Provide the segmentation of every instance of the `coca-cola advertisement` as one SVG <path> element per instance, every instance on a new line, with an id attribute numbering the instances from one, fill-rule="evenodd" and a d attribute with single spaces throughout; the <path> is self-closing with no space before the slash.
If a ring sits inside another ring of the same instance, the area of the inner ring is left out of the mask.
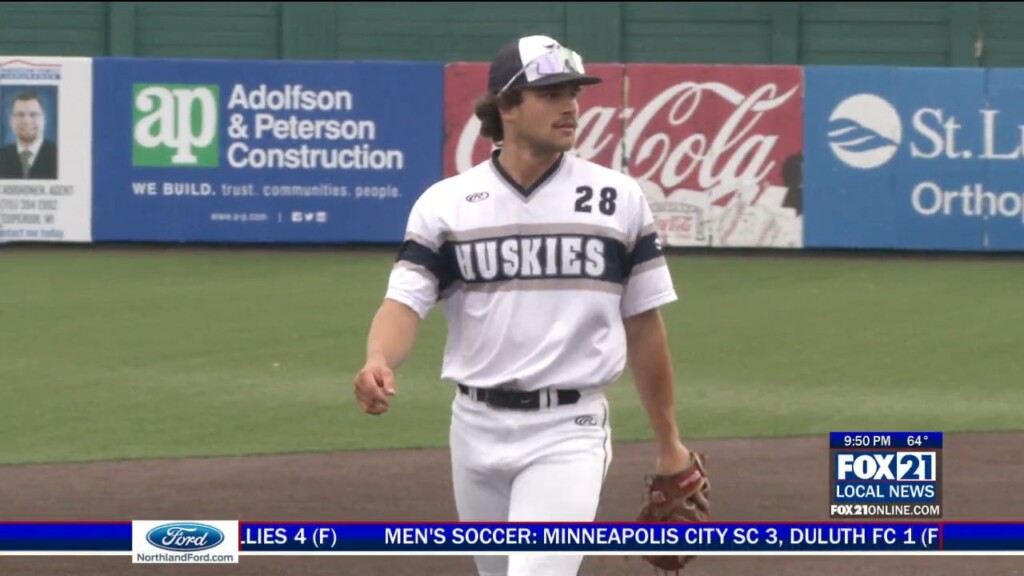
<path id="1" fill-rule="evenodd" d="M 651 64 L 593 64 L 587 71 L 605 78 L 605 83 L 585 88 L 580 98 L 580 117 L 575 154 L 631 175 L 639 182 L 650 203 L 663 243 L 668 246 L 714 246 L 802 248 L 803 73 L 798 66 L 730 66 Z M 473 114 L 473 102 L 486 89 L 487 63 L 460 63 L 447 66 L 445 92 L 445 176 L 455 175 L 486 159 L 492 144 L 479 136 L 479 125 Z"/>

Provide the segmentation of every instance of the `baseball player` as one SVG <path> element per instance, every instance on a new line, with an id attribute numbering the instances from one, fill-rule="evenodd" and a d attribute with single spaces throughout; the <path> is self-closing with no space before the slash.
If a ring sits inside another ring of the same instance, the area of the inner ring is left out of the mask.
<path id="1" fill-rule="evenodd" d="M 453 383 L 450 452 L 458 519 L 468 522 L 543 521 L 594 521 L 612 452 L 609 406 L 603 389 L 619 379 L 628 361 L 657 442 L 656 473 L 674 474 L 691 466 L 691 453 L 680 440 L 675 417 L 673 369 L 659 307 L 677 299 L 649 206 L 637 182 L 625 175 L 572 155 L 579 112 L 577 97 L 582 87 L 602 81 L 585 73 L 581 57 L 548 36 L 527 36 L 505 45 L 490 65 L 487 94 L 475 104 L 483 135 L 497 144 L 490 159 L 429 187 L 416 201 L 380 307 L 369 330 L 366 363 L 354 380 L 354 393 L 365 413 L 385 414 L 396 391 L 394 372 L 412 348 L 418 324 L 438 302 L 449 324 L 441 377 Z M 568 576 L 577 574 L 583 557 L 515 555 L 475 557 L 479 576 Z"/>

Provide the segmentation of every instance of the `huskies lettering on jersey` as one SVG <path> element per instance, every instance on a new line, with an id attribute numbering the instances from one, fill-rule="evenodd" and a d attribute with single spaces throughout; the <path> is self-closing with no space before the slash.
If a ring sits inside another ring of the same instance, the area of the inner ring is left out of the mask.
<path id="1" fill-rule="evenodd" d="M 615 247 L 616 242 L 601 238 L 577 236 L 548 236 L 542 237 L 508 238 L 449 244 L 446 248 L 455 261 L 459 279 L 467 283 L 509 280 L 519 278 L 575 278 L 582 277 L 607 280 L 616 282 L 621 281 L 621 245 Z"/>
<path id="2" fill-rule="evenodd" d="M 631 253 L 622 242 L 612 238 L 583 234 L 557 234 L 499 237 L 457 242 L 450 241 L 443 244 L 437 252 L 413 240 L 407 240 L 396 259 L 423 267 L 435 276 L 442 292 L 457 282 L 472 284 L 506 282 L 515 280 L 582 279 L 621 285 L 638 267 L 653 264 L 662 254 L 656 233 L 651 232 L 637 241 Z"/>

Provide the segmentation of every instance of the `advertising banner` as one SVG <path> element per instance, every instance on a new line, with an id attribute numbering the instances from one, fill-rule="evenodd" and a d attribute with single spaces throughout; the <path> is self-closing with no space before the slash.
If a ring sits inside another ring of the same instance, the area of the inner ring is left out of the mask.
<path id="1" fill-rule="evenodd" d="M 800 67 L 659 65 L 655 64 L 590 64 L 587 71 L 604 79 L 602 84 L 586 87 L 581 94 L 576 155 L 635 176 L 649 199 L 663 243 L 672 246 L 754 246 L 795 248 L 802 246 L 801 174 L 803 94 L 802 73 Z M 487 63 L 456 63 L 446 67 L 445 114 L 446 129 L 445 176 L 456 175 L 488 157 L 492 144 L 478 135 L 479 123 L 473 115 L 473 101 L 486 90 Z"/>
<path id="2" fill-rule="evenodd" d="M 97 173 L 102 175 L 103 195 L 97 198 L 94 231 L 98 241 L 249 242 L 286 243 L 322 242 L 377 243 L 402 241 L 409 211 L 419 194 L 441 176 L 443 65 L 413 62 L 314 62 L 131 59 L 97 59 L 95 73 L 97 86 L 95 152 Z"/>
<path id="3" fill-rule="evenodd" d="M 2 112 L 0 123 L 0 242 L 90 242 L 92 209 L 92 60 L 88 58 L 66 58 L 11 56 L 0 56 L 0 105 Z"/>
<path id="4" fill-rule="evenodd" d="M 808 247 L 889 248 L 916 250 L 1019 250 L 1024 248 L 1024 186 L 1020 177 L 1024 170 L 1024 71 L 1008 70 L 905 68 L 807 67 L 808 99 L 806 129 L 807 153 L 805 170 L 808 193 L 806 239 Z"/>
<path id="5" fill-rule="evenodd" d="M 986 186 L 979 188 L 975 182 L 972 199 L 975 204 L 971 211 L 982 214 L 984 229 L 982 248 L 987 250 L 1008 251 L 1024 251 L 1024 69 L 987 69 L 986 76 L 985 106 L 979 106 L 974 110 L 975 122 L 981 122 L 980 131 L 975 131 L 975 137 L 980 136 L 982 142 L 972 144 L 986 160 L 984 173 Z"/>
<path id="6" fill-rule="evenodd" d="M 627 87 L 623 116 L 628 118 L 625 136 L 628 172 L 642 184 L 666 244 L 674 246 L 712 246 L 798 248 L 802 246 L 802 220 L 803 80 L 800 66 L 721 66 L 649 64 L 631 64 L 626 67 Z"/>

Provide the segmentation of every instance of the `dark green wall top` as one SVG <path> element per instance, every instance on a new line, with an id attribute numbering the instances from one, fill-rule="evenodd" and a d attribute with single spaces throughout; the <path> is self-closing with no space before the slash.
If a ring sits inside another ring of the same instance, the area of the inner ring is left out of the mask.
<path id="1" fill-rule="evenodd" d="M 54 2 L 46 3 L 0 2 L 0 54 L 98 56 L 103 55 L 259 59 L 388 59 L 449 61 L 490 59 L 504 41 L 530 33 L 551 34 L 582 53 L 588 62 L 652 62 L 904 65 L 921 66 L 1024 66 L 1024 4 L 1001 2 L 791 2 L 665 3 L 661 2 L 547 3 L 361 2 L 193 2 Z"/>

